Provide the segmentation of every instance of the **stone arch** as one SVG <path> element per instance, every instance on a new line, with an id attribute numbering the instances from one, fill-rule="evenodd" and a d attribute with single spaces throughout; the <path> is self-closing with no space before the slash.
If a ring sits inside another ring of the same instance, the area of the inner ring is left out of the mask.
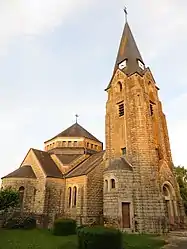
<path id="1" fill-rule="evenodd" d="M 75 185 L 73 188 L 73 207 L 76 207 L 77 205 L 77 188 Z"/>
<path id="2" fill-rule="evenodd" d="M 72 191 L 72 188 L 70 186 L 68 189 L 68 206 L 70 209 L 71 205 Z"/>
<path id="3" fill-rule="evenodd" d="M 162 186 L 162 193 L 164 198 L 165 206 L 169 222 L 170 225 L 174 225 L 174 224 L 178 217 L 178 212 L 177 208 L 176 195 L 175 191 L 172 185 L 169 181 L 165 181 Z"/>
<path id="4" fill-rule="evenodd" d="M 18 190 L 19 192 L 20 206 L 22 210 L 23 208 L 24 198 L 24 194 L 25 190 L 24 186 L 22 186 L 18 188 L 20 189 Z"/>

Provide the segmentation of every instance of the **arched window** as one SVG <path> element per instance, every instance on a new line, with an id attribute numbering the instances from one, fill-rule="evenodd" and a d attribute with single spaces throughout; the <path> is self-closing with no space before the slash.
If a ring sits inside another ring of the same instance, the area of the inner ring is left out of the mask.
<path id="1" fill-rule="evenodd" d="M 22 185 L 19 189 L 19 196 L 20 202 L 20 206 L 23 207 L 24 191 L 25 189 Z"/>
<path id="2" fill-rule="evenodd" d="M 115 189 L 116 185 L 115 187 L 115 180 L 113 179 L 111 179 L 111 189 Z"/>
<path id="3" fill-rule="evenodd" d="M 77 203 L 77 189 L 76 185 L 73 189 L 73 206 L 75 207 Z"/>
<path id="4" fill-rule="evenodd" d="M 122 92 L 122 84 L 119 80 L 118 85 L 118 92 Z"/>
<path id="5" fill-rule="evenodd" d="M 107 192 L 108 190 L 108 180 L 105 180 L 104 185 L 104 191 Z"/>
<path id="6" fill-rule="evenodd" d="M 71 198 L 72 192 L 71 187 L 69 187 L 68 192 L 68 207 L 71 207 Z"/>

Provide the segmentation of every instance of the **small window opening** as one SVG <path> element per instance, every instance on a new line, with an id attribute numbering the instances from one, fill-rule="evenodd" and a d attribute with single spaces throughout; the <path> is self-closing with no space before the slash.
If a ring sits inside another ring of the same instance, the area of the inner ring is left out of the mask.
<path id="1" fill-rule="evenodd" d="M 150 113 L 152 117 L 153 115 L 153 104 L 150 103 Z"/>
<path id="2" fill-rule="evenodd" d="M 118 82 L 118 91 L 121 92 L 122 92 L 122 83 L 120 82 Z"/>
<path id="3" fill-rule="evenodd" d="M 63 147 L 66 147 L 66 141 L 63 141 Z"/>
<path id="4" fill-rule="evenodd" d="M 77 147 L 78 143 L 77 141 L 74 141 L 74 147 Z"/>
<path id="5" fill-rule="evenodd" d="M 69 187 L 68 192 L 68 207 L 71 207 L 71 194 L 72 190 L 71 192 L 71 187 Z"/>
<path id="6" fill-rule="evenodd" d="M 119 104 L 119 117 L 125 116 L 124 115 L 124 104 L 122 103 L 123 104 Z"/>
<path id="7" fill-rule="evenodd" d="M 92 144 L 91 144 L 91 148 L 92 150 L 94 145 Z"/>
<path id="8" fill-rule="evenodd" d="M 122 153 L 122 155 L 126 155 L 126 147 L 125 147 L 121 149 Z"/>
<path id="9" fill-rule="evenodd" d="M 68 141 L 68 147 L 71 147 L 72 143 L 71 141 Z"/>
<path id="10" fill-rule="evenodd" d="M 89 143 L 87 143 L 87 147 L 89 147 Z"/>
<path id="11" fill-rule="evenodd" d="M 21 208 L 23 208 L 23 204 L 24 194 L 25 189 L 22 185 L 19 189 L 19 194 L 20 204 Z"/>
<path id="12" fill-rule="evenodd" d="M 74 187 L 73 190 L 73 206 L 75 207 L 77 204 L 77 187 Z"/>
<path id="13" fill-rule="evenodd" d="M 113 179 L 111 179 L 111 188 L 114 189 L 115 189 L 115 180 Z"/>
<path id="14" fill-rule="evenodd" d="M 109 191 L 108 190 L 108 180 L 105 180 L 104 187 L 105 192 Z"/>

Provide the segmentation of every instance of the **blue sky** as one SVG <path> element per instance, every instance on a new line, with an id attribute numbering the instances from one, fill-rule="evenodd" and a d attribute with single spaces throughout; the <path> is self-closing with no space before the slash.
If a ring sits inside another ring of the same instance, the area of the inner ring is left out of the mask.
<path id="1" fill-rule="evenodd" d="M 1 177 L 18 167 L 30 147 L 43 149 L 43 142 L 57 134 L 75 122 L 75 113 L 80 114 L 79 123 L 101 140 L 104 141 L 104 126 L 106 94 L 104 90 L 110 80 L 124 24 L 124 14 L 122 10 L 125 3 L 128 8 L 128 20 L 145 63 L 151 70 L 160 89 L 160 97 L 163 102 L 163 107 L 167 117 L 174 163 L 187 166 L 186 147 L 187 135 L 186 131 L 187 125 L 187 82 L 186 77 L 187 59 L 187 2 L 182 0 L 159 0 L 155 1 L 143 0 L 107 0 L 31 0 L 0 0 L 0 84 L 1 88 L 0 95 L 0 133 L 1 141 L 0 145 L 1 157 L 0 175 Z"/>

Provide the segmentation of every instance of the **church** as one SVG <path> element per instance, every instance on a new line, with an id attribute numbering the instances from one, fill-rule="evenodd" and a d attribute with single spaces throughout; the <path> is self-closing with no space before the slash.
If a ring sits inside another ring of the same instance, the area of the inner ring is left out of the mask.
<path id="1" fill-rule="evenodd" d="M 150 69 L 144 62 L 127 21 L 126 20 L 111 80 L 105 90 L 108 97 L 106 104 L 105 129 L 106 150 L 103 150 L 103 143 L 84 128 L 77 122 L 57 135 L 44 142 L 44 150 L 30 149 L 18 169 L 2 178 L 2 188 L 11 187 L 19 191 L 21 203 L 20 208 L 23 212 L 49 216 L 52 220 L 56 217 L 69 217 L 75 219 L 83 224 L 89 224 L 98 223 L 102 217 L 104 225 L 115 227 L 128 232 L 140 232 L 156 233 L 161 232 L 162 227 L 166 225 L 169 230 L 178 228 L 184 224 L 184 208 L 175 176 L 165 114 L 162 109 L 162 104 L 158 96 L 159 88 L 155 81 Z"/>

